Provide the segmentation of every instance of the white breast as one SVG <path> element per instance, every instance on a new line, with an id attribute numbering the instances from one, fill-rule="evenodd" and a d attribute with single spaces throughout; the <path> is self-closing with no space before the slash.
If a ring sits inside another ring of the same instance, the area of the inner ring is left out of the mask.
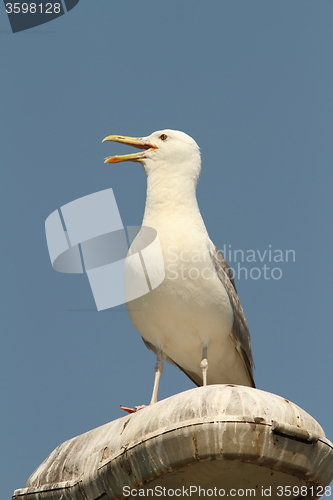
<path id="1" fill-rule="evenodd" d="M 187 226 L 187 230 L 184 234 L 184 219 L 181 225 L 174 224 L 171 231 L 161 226 L 158 231 L 163 253 L 166 275 L 162 284 L 147 294 L 127 304 L 128 313 L 132 322 L 144 339 L 162 350 L 164 354 L 186 370 L 197 374 L 201 378 L 200 360 L 201 361 L 203 345 L 208 345 L 208 383 L 227 383 L 229 375 L 233 373 L 232 382 L 236 383 L 234 373 L 235 364 L 241 366 L 240 371 L 243 375 L 243 366 L 230 335 L 233 322 L 233 314 L 227 293 L 215 272 L 208 250 L 208 236 L 204 227 L 199 230 L 193 226 Z M 239 384 L 247 383 L 246 375 L 240 377 Z"/>

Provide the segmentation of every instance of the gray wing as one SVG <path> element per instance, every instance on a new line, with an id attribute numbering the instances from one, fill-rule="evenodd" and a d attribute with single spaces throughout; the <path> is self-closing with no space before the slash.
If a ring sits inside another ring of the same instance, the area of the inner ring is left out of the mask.
<path id="1" fill-rule="evenodd" d="M 253 385 L 255 388 L 254 376 L 253 372 L 254 364 L 251 347 L 250 334 L 249 329 L 237 292 L 233 277 L 232 271 L 229 266 L 221 251 L 210 241 L 210 246 L 209 250 L 212 261 L 218 277 L 226 290 L 228 295 L 233 312 L 234 320 L 232 330 L 232 336 L 237 349 L 241 356 Z"/>

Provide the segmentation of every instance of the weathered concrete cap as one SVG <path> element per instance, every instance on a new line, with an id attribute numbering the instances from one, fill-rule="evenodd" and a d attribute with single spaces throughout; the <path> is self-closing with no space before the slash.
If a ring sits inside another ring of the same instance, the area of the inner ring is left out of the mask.
<path id="1" fill-rule="evenodd" d="M 249 387 L 226 385 L 209 385 L 184 392 L 161 401 L 136 413 L 125 416 L 67 441 L 56 448 L 31 476 L 25 488 L 14 491 L 13 500 L 106 500 L 136 497 L 140 492 L 131 490 L 142 488 L 141 494 L 149 497 L 172 496 L 172 491 L 183 492 L 180 496 L 203 497 L 203 489 L 199 496 L 199 488 L 214 489 L 218 496 L 254 496 L 258 498 L 278 498 L 285 497 L 283 488 L 294 488 L 292 498 L 299 490 L 298 498 L 318 498 L 325 493 L 324 487 L 333 479 L 333 444 L 327 439 L 321 426 L 308 414 L 298 406 L 279 396 Z M 165 488 L 163 496 L 159 494 L 161 488 Z M 180 489 L 193 488 L 185 493 Z M 248 489 L 255 493 L 243 493 Z"/>

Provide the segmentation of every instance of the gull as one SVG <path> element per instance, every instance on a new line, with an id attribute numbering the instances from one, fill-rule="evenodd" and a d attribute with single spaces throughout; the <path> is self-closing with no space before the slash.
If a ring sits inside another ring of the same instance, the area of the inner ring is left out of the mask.
<path id="1" fill-rule="evenodd" d="M 132 137 L 116 135 L 107 136 L 103 141 L 112 141 L 132 146 L 142 150 L 131 154 L 107 157 L 105 163 L 132 161 L 141 163 L 147 177 L 147 195 L 142 225 L 154 228 L 159 236 L 165 268 L 165 277 L 162 283 L 147 294 L 126 304 L 130 319 L 142 337 L 146 346 L 156 354 L 155 377 L 150 405 L 157 401 L 159 384 L 165 360 L 177 366 L 198 386 L 209 384 L 231 384 L 255 387 L 253 372 L 254 363 L 252 355 L 249 328 L 237 292 L 231 269 L 223 255 L 210 239 L 199 209 L 196 197 L 196 188 L 201 168 L 200 150 L 196 142 L 184 132 L 166 129 L 157 131 L 146 137 Z M 130 409 L 122 407 L 128 411 L 137 411 Z"/>

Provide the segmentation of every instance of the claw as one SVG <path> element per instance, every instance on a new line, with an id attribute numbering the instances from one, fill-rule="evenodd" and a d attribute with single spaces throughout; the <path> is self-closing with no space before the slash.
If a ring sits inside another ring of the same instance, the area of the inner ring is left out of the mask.
<path id="1" fill-rule="evenodd" d="M 120 408 L 125 411 L 131 414 L 132 413 L 134 413 L 147 407 L 147 405 L 142 405 L 136 406 L 133 408 L 131 408 L 120 405 Z"/>

